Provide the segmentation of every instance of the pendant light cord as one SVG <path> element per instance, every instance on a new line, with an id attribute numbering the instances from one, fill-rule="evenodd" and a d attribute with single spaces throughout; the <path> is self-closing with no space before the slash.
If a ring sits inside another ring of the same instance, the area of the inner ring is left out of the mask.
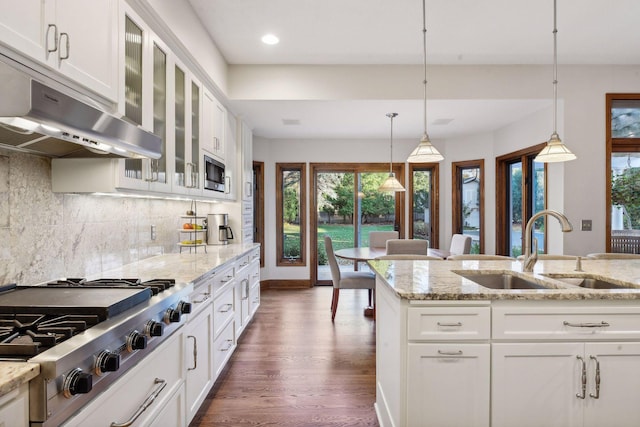
<path id="1" fill-rule="evenodd" d="M 393 159 L 392 161 L 393 152 L 393 119 L 399 114 L 397 113 L 386 113 L 387 117 L 389 117 L 391 121 L 390 130 L 390 170 L 389 174 L 391 175 L 393 173 L 392 168 Z"/>
<path id="2" fill-rule="evenodd" d="M 426 32 L 427 34 L 426 25 L 426 11 L 425 0 L 422 3 L 423 9 L 423 62 L 424 80 L 423 78 L 424 91 L 424 95 L 423 99 L 424 105 L 424 135 L 427 136 L 427 61 L 426 38 Z"/>
<path id="3" fill-rule="evenodd" d="M 553 130 L 553 134 L 557 136 L 557 86 L 558 82 L 557 75 L 557 17 L 556 19 L 557 11 L 557 5 L 556 7 L 557 0 L 554 0 L 554 9 L 553 26 L 554 24 L 553 33 L 553 56 L 554 66 L 553 75 L 554 97 L 554 107 Z"/>

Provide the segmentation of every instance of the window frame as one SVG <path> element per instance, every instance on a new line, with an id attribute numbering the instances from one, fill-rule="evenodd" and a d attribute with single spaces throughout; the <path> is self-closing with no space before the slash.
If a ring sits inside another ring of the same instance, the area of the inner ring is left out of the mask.
<path id="1" fill-rule="evenodd" d="M 460 178 L 463 170 L 466 169 L 478 168 L 480 181 L 479 196 L 479 253 L 484 254 L 485 229 L 484 224 L 485 213 L 484 192 L 485 183 L 484 182 L 484 159 L 471 160 L 456 162 L 452 162 L 451 166 L 452 174 L 452 234 L 463 234 L 462 209 L 462 183 Z"/>
<path id="2" fill-rule="evenodd" d="M 306 266 L 306 238 L 307 234 L 306 225 L 306 188 L 307 184 L 306 171 L 306 163 L 276 163 L 276 248 L 277 252 L 276 257 L 276 265 L 280 267 L 295 266 Z M 282 190 L 283 180 L 283 172 L 298 171 L 300 174 L 300 187 L 299 202 L 300 210 L 299 214 L 300 220 L 300 257 L 295 259 L 284 257 L 284 243 L 283 238 L 284 220 L 283 215 L 284 211 L 283 206 L 284 199 Z"/>
<path id="3" fill-rule="evenodd" d="M 414 184 L 413 175 L 415 171 L 431 171 L 430 206 L 431 212 L 430 216 L 431 220 L 431 231 L 429 245 L 430 247 L 439 248 L 439 163 L 409 163 L 408 177 L 408 192 L 407 209 L 409 213 L 408 230 L 408 234 L 409 238 L 413 238 L 414 232 L 413 210 L 414 198 Z"/>

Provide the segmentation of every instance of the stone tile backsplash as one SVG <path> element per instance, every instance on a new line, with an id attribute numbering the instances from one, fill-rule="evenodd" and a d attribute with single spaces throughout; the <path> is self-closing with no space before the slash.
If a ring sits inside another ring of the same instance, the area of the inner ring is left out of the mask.
<path id="1" fill-rule="evenodd" d="M 0 261 L 0 284 L 15 283 L 22 285 L 31 285 L 61 277 L 82 277 L 95 274 L 155 255 L 178 252 L 177 243 L 180 237 L 178 230 L 182 222 L 181 217 L 190 207 L 190 201 L 183 201 L 106 196 L 83 194 L 64 194 L 51 192 L 51 172 L 50 159 L 11 151 L 0 150 Z M 204 215 L 214 212 L 215 204 L 197 203 L 198 215 Z M 151 241 L 151 225 L 156 225 L 157 240 Z"/>

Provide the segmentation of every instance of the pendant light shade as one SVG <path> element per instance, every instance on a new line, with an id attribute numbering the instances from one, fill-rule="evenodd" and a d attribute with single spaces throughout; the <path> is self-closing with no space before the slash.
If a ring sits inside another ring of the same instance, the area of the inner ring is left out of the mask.
<path id="1" fill-rule="evenodd" d="M 399 114 L 397 113 L 387 113 L 386 116 L 390 118 L 391 125 L 390 140 L 390 158 L 389 175 L 383 183 L 378 189 L 378 191 L 385 192 L 403 192 L 407 190 L 403 187 L 400 183 L 395 176 L 395 174 L 392 169 L 393 165 L 392 155 L 393 153 L 393 118 Z"/>
<path id="2" fill-rule="evenodd" d="M 553 132 L 545 148 L 538 154 L 534 160 L 536 162 L 548 163 L 555 162 L 562 162 L 576 159 L 576 157 L 561 140 L 557 132 L 557 77 L 557 26 L 556 22 L 557 8 L 557 1 L 554 0 L 554 6 L 553 19 L 554 21 L 553 36 L 554 47 L 553 58 L 554 63 L 553 68 L 554 78 L 553 82 L 554 88 L 554 98 L 553 102 L 554 112 Z"/>
<path id="3" fill-rule="evenodd" d="M 425 0 L 423 0 L 423 31 L 423 65 L 424 77 L 423 81 L 424 93 L 423 102 L 424 124 L 424 134 L 419 144 L 408 157 L 407 162 L 412 163 L 426 163 L 442 161 L 444 158 L 432 144 L 428 136 L 427 129 L 427 72 L 426 49 L 426 11 Z"/>

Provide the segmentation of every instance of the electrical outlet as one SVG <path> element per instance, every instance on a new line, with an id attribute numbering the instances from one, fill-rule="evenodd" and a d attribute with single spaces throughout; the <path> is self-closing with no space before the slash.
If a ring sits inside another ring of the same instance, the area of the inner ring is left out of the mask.
<path id="1" fill-rule="evenodd" d="M 592 220 L 584 220 L 584 218 L 581 222 L 581 230 L 584 231 L 592 231 Z"/>
<path id="2" fill-rule="evenodd" d="M 151 225 L 151 228 L 150 237 L 152 241 L 156 240 L 157 236 L 156 230 L 156 226 L 155 225 Z"/>

